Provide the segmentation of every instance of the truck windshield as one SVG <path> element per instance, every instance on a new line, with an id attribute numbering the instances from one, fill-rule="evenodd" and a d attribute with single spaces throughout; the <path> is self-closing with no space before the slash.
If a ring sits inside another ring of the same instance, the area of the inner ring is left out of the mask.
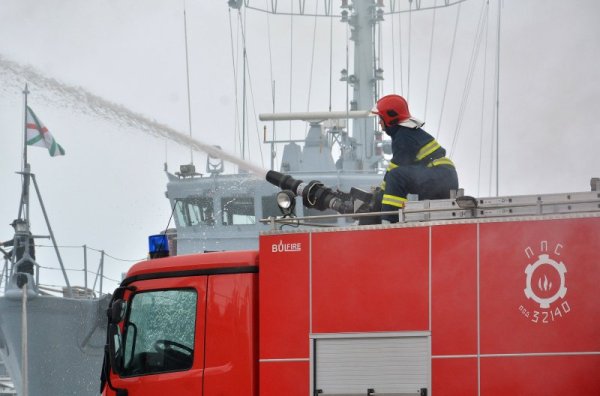
<path id="1" fill-rule="evenodd" d="M 134 295 L 130 303 L 130 309 L 127 321 L 125 325 L 124 344 L 123 376 L 132 376 L 188 369 L 192 367 L 194 352 L 194 341 L 197 295 L 195 290 L 186 289 L 168 290 L 142 292 Z"/>

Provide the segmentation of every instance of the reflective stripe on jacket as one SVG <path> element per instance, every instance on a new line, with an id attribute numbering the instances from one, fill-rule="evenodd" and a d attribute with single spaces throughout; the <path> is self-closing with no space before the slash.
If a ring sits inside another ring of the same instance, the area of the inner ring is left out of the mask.
<path id="1" fill-rule="evenodd" d="M 404 208 L 404 203 L 408 200 L 405 198 L 389 194 L 385 194 L 383 195 L 382 204 L 384 205 L 388 205 L 393 206 L 399 208 Z"/>

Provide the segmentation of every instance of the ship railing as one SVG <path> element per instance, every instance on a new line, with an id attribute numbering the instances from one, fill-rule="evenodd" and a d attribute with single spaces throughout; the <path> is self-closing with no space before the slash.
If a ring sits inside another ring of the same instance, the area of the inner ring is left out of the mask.
<path id="1" fill-rule="evenodd" d="M 126 260 L 118 258 L 108 254 L 103 250 L 93 248 L 86 245 L 81 245 L 77 246 L 58 246 L 62 249 L 81 249 L 83 252 L 83 262 L 81 267 L 63 268 L 56 266 L 47 266 L 34 262 L 34 279 L 36 292 L 43 295 L 53 295 L 73 298 L 78 299 L 93 299 L 107 294 L 115 288 L 121 281 L 105 275 L 106 258 L 116 261 L 129 262 L 133 263 L 143 259 Z M 4 292 L 11 281 L 13 270 L 10 260 L 5 256 L 4 264 L 0 273 L 0 292 Z M 68 273 L 70 278 L 77 279 L 76 286 L 71 282 L 60 284 L 51 284 L 53 280 L 58 278 L 46 275 L 51 271 L 64 271 Z M 97 266 L 89 264 L 88 256 L 90 251 L 96 252 L 99 257 Z M 36 249 L 41 248 L 50 248 L 54 249 L 54 246 L 35 244 Z M 106 282 L 110 283 L 107 288 Z M 71 262 L 73 257 L 69 257 Z M 124 273 L 128 268 L 124 268 Z M 40 257 L 38 249 L 38 257 Z"/>
<path id="2" fill-rule="evenodd" d="M 4 291 L 6 289 L 6 285 L 9 283 L 10 273 L 10 259 L 7 254 L 4 257 L 4 263 L 2 267 L 2 270 L 0 274 L 0 290 Z"/>

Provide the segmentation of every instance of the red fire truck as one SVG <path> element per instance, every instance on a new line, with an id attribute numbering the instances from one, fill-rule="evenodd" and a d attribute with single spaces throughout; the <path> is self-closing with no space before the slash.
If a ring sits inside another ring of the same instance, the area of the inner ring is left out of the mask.
<path id="1" fill-rule="evenodd" d="M 115 294 L 109 314 L 109 340 L 103 374 L 103 395 L 234 395 L 238 396 L 427 395 L 600 395 L 600 193 L 596 192 L 473 200 L 471 207 L 458 207 L 456 200 L 408 202 L 398 224 L 269 232 L 261 234 L 258 251 L 222 252 L 169 257 L 134 264 Z"/>

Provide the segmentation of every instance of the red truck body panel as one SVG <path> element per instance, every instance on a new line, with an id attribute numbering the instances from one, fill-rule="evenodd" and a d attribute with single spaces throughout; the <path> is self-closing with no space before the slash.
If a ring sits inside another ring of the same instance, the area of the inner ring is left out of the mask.
<path id="1" fill-rule="evenodd" d="M 149 393 L 136 393 L 131 386 L 130 394 L 158 395 L 163 382 L 171 394 L 290 396 L 312 396 L 319 388 L 326 394 L 354 393 L 357 384 L 373 382 L 374 394 L 400 392 L 403 386 L 390 380 L 389 367 L 370 367 L 360 359 L 365 356 L 397 362 L 394 350 L 409 361 L 426 358 L 420 366 L 396 367 L 398 378 L 417 369 L 415 388 L 426 389 L 428 396 L 481 395 L 489 396 L 526 395 L 600 394 L 600 216 L 584 215 L 432 223 L 268 233 L 260 236 L 259 252 L 212 253 L 148 261 L 134 266 L 128 274 L 135 286 L 169 288 L 176 278 L 134 281 L 153 274 L 258 266 L 259 274 L 221 274 L 194 276 L 199 295 L 206 284 L 206 313 L 199 308 L 197 324 L 205 320 L 202 330 L 196 329 L 196 350 L 205 349 L 205 355 L 195 355 L 193 370 L 123 379 L 112 373 L 112 383 L 147 382 L 156 387 Z M 187 386 L 169 384 L 167 375 L 179 376 L 182 384 L 202 378 L 202 392 L 192 393 Z M 352 367 L 334 372 L 347 359 L 359 359 L 354 373 Z M 385 348 L 369 352 L 372 345 L 390 345 Z M 335 378 L 347 378 L 347 383 L 335 383 Z"/>
<path id="2" fill-rule="evenodd" d="M 596 285 L 600 279 L 600 218 L 592 218 L 451 223 L 381 229 L 359 229 L 264 235 L 260 246 L 260 371 L 261 396 L 277 395 L 276 389 L 293 389 L 292 395 L 310 395 L 314 385 L 305 374 L 313 358 L 309 341 L 317 334 L 426 331 L 431 336 L 431 390 L 434 395 L 560 394 L 566 391 L 585 394 L 600 394 L 600 292 Z M 567 292 L 546 307 L 526 296 L 527 270 L 540 260 L 544 262 L 533 269 L 529 286 L 540 299 L 547 301 L 563 286 Z M 552 266 L 561 264 L 566 268 L 562 286 L 559 272 Z M 286 377 L 272 374 L 286 371 Z"/>

